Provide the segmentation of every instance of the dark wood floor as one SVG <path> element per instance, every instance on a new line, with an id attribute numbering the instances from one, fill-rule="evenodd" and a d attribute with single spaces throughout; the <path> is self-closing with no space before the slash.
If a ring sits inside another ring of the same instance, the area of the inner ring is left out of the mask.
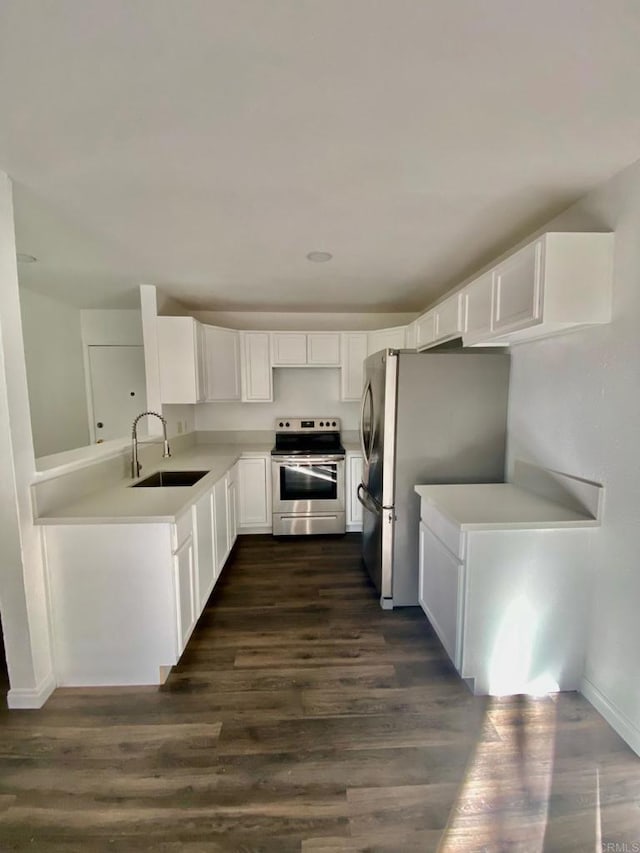
<path id="1" fill-rule="evenodd" d="M 607 842 L 626 852 L 640 846 L 640 761 L 581 696 L 566 693 L 556 698 L 499 700 L 472 697 L 457 678 L 419 609 L 382 612 L 360 565 L 358 536 L 341 538 L 276 541 L 268 537 L 242 537 L 181 661 L 163 688 L 60 690 L 37 712 L 0 711 L 0 850 L 59 851 L 272 851 L 276 853 L 355 853 L 359 851 L 600 851 Z"/>

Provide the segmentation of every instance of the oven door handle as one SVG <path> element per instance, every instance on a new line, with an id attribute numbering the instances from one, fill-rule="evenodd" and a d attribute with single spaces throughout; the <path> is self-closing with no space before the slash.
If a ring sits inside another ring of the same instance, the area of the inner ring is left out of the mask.
<path id="1" fill-rule="evenodd" d="M 323 464 L 333 462 L 344 462 L 346 456 L 337 454 L 335 455 L 306 455 L 284 456 L 272 456 L 272 461 L 281 464 L 297 465 L 301 463 L 310 464 Z"/>
<path id="2" fill-rule="evenodd" d="M 363 483 L 360 483 L 357 488 L 357 499 L 365 509 L 377 515 L 381 515 L 383 507 L 370 493 Z"/>

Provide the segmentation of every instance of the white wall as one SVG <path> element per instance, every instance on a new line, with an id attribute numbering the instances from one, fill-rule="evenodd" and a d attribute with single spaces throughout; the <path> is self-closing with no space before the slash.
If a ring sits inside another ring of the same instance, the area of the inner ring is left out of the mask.
<path id="1" fill-rule="evenodd" d="M 108 309 L 81 309 L 80 316 L 82 339 L 85 346 L 96 345 L 126 346 L 143 345 L 141 311 L 133 309 L 126 310 Z"/>
<path id="2" fill-rule="evenodd" d="M 604 230 L 615 230 L 615 275 L 612 325 L 513 347 L 509 420 L 509 465 L 517 457 L 605 484 L 605 516 L 592 556 L 595 581 L 589 646 L 587 651 L 585 693 L 640 753 L 640 265 L 640 160 L 546 225 L 543 230 L 592 230 L 597 224 Z"/>
<path id="3" fill-rule="evenodd" d="M 342 428 L 346 430 L 358 429 L 359 404 L 355 402 L 343 402 L 339 401 L 340 385 L 340 371 L 336 368 L 277 368 L 273 370 L 274 380 L 274 403 L 221 403 L 199 404 L 196 408 L 196 430 L 273 430 L 276 418 L 282 416 L 339 416 L 342 420 Z"/>
<path id="4" fill-rule="evenodd" d="M 22 288 L 20 294 L 23 333 L 35 456 L 42 456 L 86 445 L 89 440 L 80 316 L 80 310 L 44 295 Z"/>

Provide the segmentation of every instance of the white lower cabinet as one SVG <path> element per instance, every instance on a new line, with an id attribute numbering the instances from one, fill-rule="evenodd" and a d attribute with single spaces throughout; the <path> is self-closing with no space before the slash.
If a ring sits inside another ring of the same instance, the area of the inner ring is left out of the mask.
<path id="1" fill-rule="evenodd" d="M 213 489 L 214 515 L 215 568 L 216 578 L 222 569 L 230 550 L 227 493 L 227 480 L 225 476 L 216 483 Z"/>
<path id="2" fill-rule="evenodd" d="M 363 458 L 361 454 L 349 451 L 346 456 L 346 519 L 347 531 L 352 532 L 362 530 L 363 519 L 362 512 L 362 507 L 357 497 L 357 490 L 359 485 L 362 481 L 363 467 Z"/>
<path id="3" fill-rule="evenodd" d="M 253 456 L 247 456 L 240 459 L 237 464 L 237 492 L 238 526 L 241 530 L 251 528 L 257 528 L 267 530 L 271 529 L 272 522 L 271 495 L 271 458 L 269 454 L 257 454 Z"/>
<path id="4" fill-rule="evenodd" d="M 233 547 L 237 538 L 237 502 L 236 479 L 236 465 L 228 475 L 226 475 L 227 499 L 227 537 L 228 553 Z"/>
<path id="5" fill-rule="evenodd" d="M 419 580 L 419 602 L 446 651 L 459 672 L 461 668 L 461 658 L 462 608 L 464 592 L 464 566 L 437 538 L 422 522 L 420 528 L 419 563 L 420 567 Z"/>
<path id="6" fill-rule="evenodd" d="M 196 608 L 197 582 L 195 571 L 193 538 L 190 534 L 187 539 L 179 545 L 173 559 L 175 582 L 176 614 L 176 621 L 178 648 L 178 655 L 182 653 L 194 628 L 199 612 Z"/>
<path id="7" fill-rule="evenodd" d="M 159 523 L 51 525 L 43 527 L 50 606 L 55 674 L 58 686 L 139 685 L 162 683 L 168 669 L 177 663 L 218 578 L 236 538 L 236 480 L 233 468 L 173 523 Z"/>
<path id="8" fill-rule="evenodd" d="M 419 566 L 419 602 L 457 670 L 476 694 L 509 695 L 524 693 L 538 694 L 580 688 L 583 670 L 590 583 L 588 550 L 591 539 L 589 529 L 504 529 L 462 530 L 431 507 L 428 519 L 423 516 L 420 527 Z"/>
<path id="9" fill-rule="evenodd" d="M 213 588 L 216 576 L 214 528 L 214 515 L 213 492 L 209 491 L 199 499 L 192 509 L 195 540 L 195 563 L 197 567 L 197 578 L 196 599 L 199 612 L 203 609 Z"/>

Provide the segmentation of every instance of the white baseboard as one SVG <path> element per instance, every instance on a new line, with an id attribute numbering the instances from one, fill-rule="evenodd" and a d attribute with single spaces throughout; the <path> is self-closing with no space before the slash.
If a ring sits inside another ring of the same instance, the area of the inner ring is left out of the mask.
<path id="1" fill-rule="evenodd" d="M 7 698 L 7 704 L 10 709 L 39 709 L 44 705 L 56 686 L 56 682 L 51 672 L 36 688 L 11 688 L 8 693 Z"/>
<path id="2" fill-rule="evenodd" d="M 351 523 L 346 525 L 346 532 L 362 532 L 363 526 L 362 528 L 362 523 Z"/>
<path id="3" fill-rule="evenodd" d="M 627 716 L 608 700 L 600 690 L 587 679 L 583 678 L 580 691 L 612 727 L 640 757 L 640 730 Z"/>
<path id="4" fill-rule="evenodd" d="M 238 525 L 237 530 L 238 535 L 253 535 L 272 534 L 272 525 L 264 525 L 250 526 L 252 525 L 242 526 Z"/>

